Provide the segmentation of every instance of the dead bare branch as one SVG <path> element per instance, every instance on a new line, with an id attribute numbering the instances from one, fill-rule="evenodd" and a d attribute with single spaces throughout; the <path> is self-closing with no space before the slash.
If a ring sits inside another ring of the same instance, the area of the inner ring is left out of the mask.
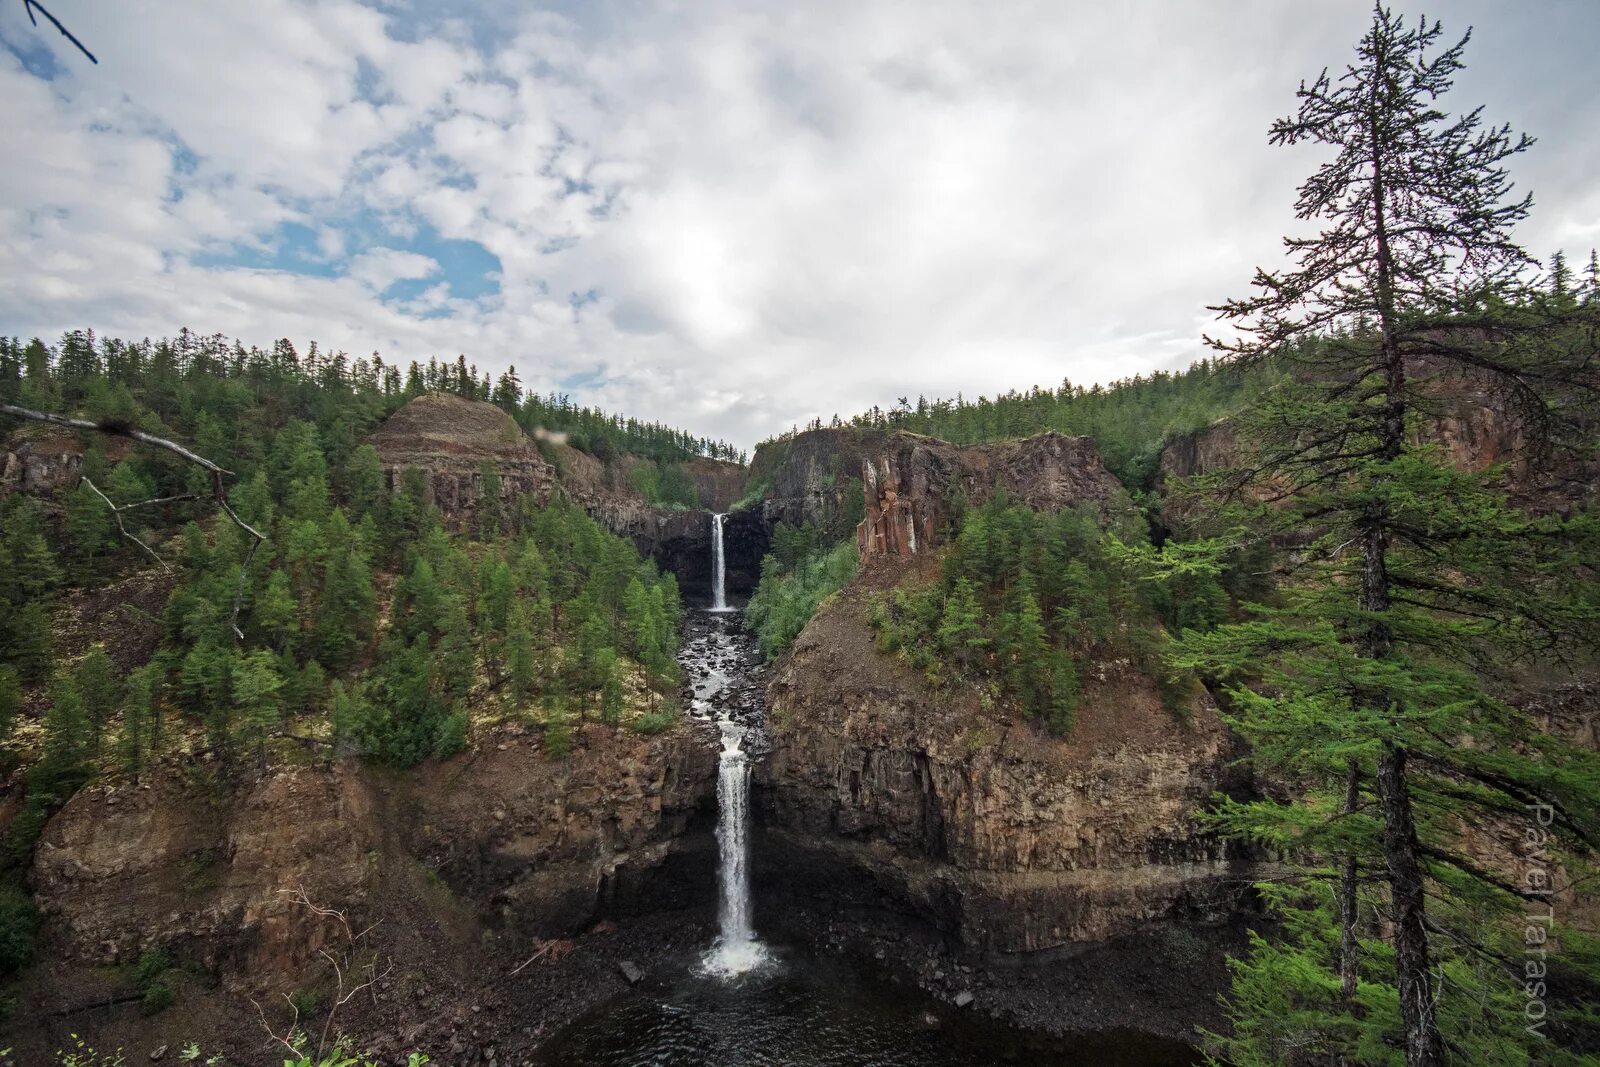
<path id="1" fill-rule="evenodd" d="M 37 21 L 34 17 L 35 9 L 41 14 L 64 36 L 93 63 L 98 65 L 98 60 L 83 44 L 77 37 L 73 34 L 41 4 L 36 0 L 23 0 L 23 4 L 32 24 L 37 27 Z"/>
<path id="2" fill-rule="evenodd" d="M 242 519 L 227 500 L 224 478 L 232 473 L 205 457 L 172 440 L 144 432 L 129 422 L 118 420 L 90 421 L 0 402 L 0 413 L 52 425 L 122 437 L 173 453 L 187 462 L 200 466 L 211 474 L 212 486 L 210 497 L 222 513 L 253 540 L 241 564 L 230 617 L 230 627 L 240 641 L 245 638 L 238 621 L 247 585 L 249 568 L 258 549 L 265 539 L 264 535 Z M 121 512 L 134 508 L 202 498 L 198 493 L 182 494 L 117 505 L 86 476 L 81 480 L 105 502 L 112 513 L 123 536 L 135 543 L 167 570 L 172 569 L 149 546 L 129 532 L 123 522 Z"/>

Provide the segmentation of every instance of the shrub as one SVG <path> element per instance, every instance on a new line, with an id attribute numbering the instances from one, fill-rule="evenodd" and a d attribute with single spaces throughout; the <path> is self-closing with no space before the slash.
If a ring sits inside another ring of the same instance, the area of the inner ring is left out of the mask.
<path id="1" fill-rule="evenodd" d="M 149 949 L 143 952 L 134 966 L 133 977 L 136 984 L 142 988 L 147 987 L 170 968 L 171 962 L 167 954 L 161 949 Z"/>
<path id="2" fill-rule="evenodd" d="M 564 713 L 553 712 L 545 727 L 543 740 L 545 753 L 552 758 L 563 759 L 570 754 L 572 743 L 571 728 Z"/>
<path id="3" fill-rule="evenodd" d="M 672 728 L 679 720 L 678 714 L 673 709 L 663 709 L 655 712 L 643 714 L 635 718 L 629 725 L 635 732 L 648 736 L 659 734 Z"/>
<path id="4" fill-rule="evenodd" d="M 142 1009 L 145 1015 L 154 1015 L 163 1011 L 175 1001 L 175 995 L 170 985 L 162 980 L 157 980 L 150 983 L 145 989 L 142 1004 Z"/>
<path id="5" fill-rule="evenodd" d="M 446 717 L 440 727 L 433 754 L 436 759 L 445 760 L 462 751 L 467 745 L 469 727 L 468 718 L 463 711 L 458 710 Z"/>
<path id="6" fill-rule="evenodd" d="M 316 1013 L 320 1005 L 320 998 L 315 991 L 307 988 L 294 990 L 289 997 L 289 1003 L 297 1019 L 303 1021 Z"/>
<path id="7" fill-rule="evenodd" d="M 38 925 L 38 912 L 30 896 L 18 886 L 0 884 L 0 975 L 12 973 L 29 963 L 33 957 Z"/>

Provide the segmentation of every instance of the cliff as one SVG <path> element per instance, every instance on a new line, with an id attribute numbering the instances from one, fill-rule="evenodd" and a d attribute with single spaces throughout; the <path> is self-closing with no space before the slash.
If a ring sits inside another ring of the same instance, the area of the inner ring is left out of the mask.
<path id="1" fill-rule="evenodd" d="M 1483 472 L 1498 468 L 1500 484 L 1513 504 L 1536 513 L 1569 513 L 1595 502 L 1600 479 L 1600 458 L 1590 445 L 1577 449 L 1541 449 L 1512 405 L 1492 392 L 1482 381 L 1460 374 L 1444 375 L 1420 361 L 1409 368 L 1415 389 L 1437 416 L 1427 421 L 1427 432 L 1414 437 L 1415 443 L 1438 446 L 1450 464 L 1462 471 Z M 1172 479 L 1217 473 L 1247 464 L 1251 458 L 1232 421 L 1225 418 L 1201 430 L 1175 437 L 1162 448 L 1158 473 L 1164 488 Z M 1167 507 L 1169 519 L 1180 521 L 1186 517 L 1185 506 Z M 1592 443 L 1595 428 L 1591 426 L 1586 437 Z"/>
<path id="2" fill-rule="evenodd" d="M 711 897 L 716 741 L 707 728 L 686 725 L 652 739 L 597 725 L 577 730 L 570 757 L 552 761 L 514 728 L 491 736 L 474 752 L 398 774 L 344 762 L 328 767 L 286 767 L 229 784 L 173 760 L 146 773 L 141 784 L 83 789 L 51 820 L 34 856 L 32 879 L 52 958 L 90 967 L 129 963 L 150 947 L 202 966 L 233 986 L 253 991 L 293 988 L 337 931 L 306 914 L 291 898 L 298 890 L 363 927 L 395 913 L 419 920 L 382 930 L 372 948 L 412 960 L 436 958 L 448 945 L 401 952 L 390 938 L 424 936 L 429 929 L 464 940 L 456 950 L 470 953 L 491 931 L 545 937 L 570 935 L 605 917 L 684 907 Z"/>
<path id="3" fill-rule="evenodd" d="M 821 608 L 769 685 L 771 754 L 757 773 L 763 840 L 758 862 L 760 887 L 797 907 L 839 914 L 912 916 L 928 932 L 976 952 L 1013 956 L 1102 942 L 1154 921 L 1225 915 L 1231 906 L 1233 862 L 1223 843 L 1198 829 L 1197 815 L 1211 794 L 1227 785 L 1228 738 L 1209 699 L 1197 705 L 1183 727 L 1163 708 L 1151 683 L 1125 664 L 1107 664 L 1087 682 L 1078 726 L 1069 740 L 1050 738 L 1018 720 L 974 685 L 932 690 L 922 675 L 875 651 L 865 611 L 870 586 L 891 581 L 887 560 L 873 564 L 858 584 Z"/>
<path id="4" fill-rule="evenodd" d="M 982 504 L 1000 487 L 1017 503 L 1048 511 L 1087 503 L 1108 514 L 1130 507 L 1126 492 L 1105 466 L 1092 439 L 1046 433 L 1022 439 L 963 446 L 905 431 L 830 428 L 809 431 L 759 447 L 750 469 L 749 482 L 764 489 L 762 516 L 769 525 L 810 523 L 821 528 L 828 539 L 842 539 L 854 529 L 864 555 L 909 555 L 938 543 L 958 502 Z"/>
<path id="5" fill-rule="evenodd" d="M 75 488 L 81 471 L 85 450 L 83 435 L 68 430 L 28 423 L 9 436 L 0 455 L 0 496 L 13 492 L 47 495 Z M 119 461 L 127 455 L 133 444 L 125 438 L 96 435 L 110 460 Z"/>
<path id="6" fill-rule="evenodd" d="M 708 596 L 711 578 L 710 511 L 727 511 L 744 491 L 745 470 L 736 464 L 700 457 L 681 463 L 682 470 L 694 485 L 704 511 L 658 506 L 647 501 L 633 485 L 633 471 L 651 462 L 635 456 L 621 456 L 608 465 L 589 454 L 553 439 L 548 446 L 553 465 L 510 417 L 493 405 L 440 392 L 419 397 L 392 414 L 370 438 L 396 487 L 406 466 L 425 470 L 434 500 L 449 521 L 470 523 L 481 495 L 481 467 L 487 462 L 500 473 L 502 501 L 508 506 L 515 496 L 528 492 L 542 503 L 554 493 L 563 493 L 610 531 L 631 541 L 638 550 L 674 572 L 691 596 Z M 752 588 L 758 576 L 764 536 L 749 551 L 729 552 L 729 584 L 735 589 Z"/>
<path id="7" fill-rule="evenodd" d="M 433 501 L 449 520 L 469 521 L 475 516 L 482 497 L 482 467 L 486 463 L 494 467 L 500 478 L 499 500 L 507 507 L 521 494 L 531 494 L 542 502 L 548 499 L 556 483 L 555 470 L 510 416 L 492 404 L 468 400 L 449 393 L 431 393 L 418 397 L 395 412 L 370 437 L 389 476 L 391 487 L 398 488 L 404 469 L 415 467 L 426 472 Z"/>

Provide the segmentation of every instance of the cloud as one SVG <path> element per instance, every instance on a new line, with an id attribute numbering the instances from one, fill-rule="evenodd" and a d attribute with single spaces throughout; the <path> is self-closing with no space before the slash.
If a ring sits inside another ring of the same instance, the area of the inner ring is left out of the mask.
<path id="1" fill-rule="evenodd" d="M 848 413 L 907 394 L 986 393 L 1060 380 L 1101 381 L 1197 358 L 1206 304 L 1243 291 L 1254 264 L 1275 261 L 1297 183 L 1316 155 L 1268 147 L 1264 132 L 1302 77 L 1344 61 L 1367 16 L 1349 4 L 1019 5 L 1000 16 L 976 5 L 868 3 L 775 6 L 602 3 L 532 13 L 520 5 L 460 6 L 441 18 L 430 4 L 144 2 L 59 12 L 103 59 L 93 68 L 0 7 L 0 83 L 18 151 L 0 163 L 0 330 L 49 335 L 80 325 L 139 336 L 190 326 L 263 344 L 278 336 L 403 359 L 465 353 L 483 367 L 515 366 L 539 390 L 581 381 L 581 399 L 748 443 L 816 414 Z M 1545 139 L 1515 170 L 1542 205 L 1522 239 L 1539 254 L 1563 244 L 1580 257 L 1600 227 L 1599 146 L 1585 134 L 1600 116 L 1600 93 L 1577 91 L 1600 14 L 1580 4 L 1538 14 L 1477 0 L 1451 9 L 1452 30 L 1479 23 L 1455 105 L 1478 104 Z"/>
<path id="2" fill-rule="evenodd" d="M 428 278 L 439 271 L 440 265 L 436 260 L 420 254 L 388 248 L 374 248 L 353 258 L 348 269 L 347 275 L 375 294 L 382 294 L 398 281 Z"/>

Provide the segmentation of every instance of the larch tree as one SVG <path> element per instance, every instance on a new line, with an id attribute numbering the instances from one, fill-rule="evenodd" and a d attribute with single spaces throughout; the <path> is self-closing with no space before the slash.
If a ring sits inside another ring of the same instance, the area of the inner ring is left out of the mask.
<path id="1" fill-rule="evenodd" d="M 1220 821 L 1236 833 L 1300 857 L 1306 894 L 1274 888 L 1274 899 L 1300 909 L 1283 927 L 1293 946 L 1261 944 L 1235 974 L 1233 1036 L 1222 1048 L 1232 1063 L 1385 1062 L 1398 1045 L 1410 1067 L 1462 1062 L 1518 1062 L 1521 960 L 1502 951 L 1507 918 L 1530 894 L 1503 871 L 1484 867 L 1460 841 L 1467 827 L 1498 827 L 1539 803 L 1575 847 L 1600 840 L 1600 775 L 1593 756 L 1564 746 L 1499 698 L 1522 656 L 1547 655 L 1595 628 L 1596 527 L 1590 518 L 1531 517 L 1508 506 L 1494 471 L 1464 474 L 1438 444 L 1451 390 L 1491 398 L 1539 449 L 1559 448 L 1597 388 L 1592 301 L 1556 310 L 1527 284 L 1536 266 L 1511 237 L 1532 199 L 1514 194 L 1505 164 L 1532 144 L 1506 127 L 1485 127 L 1478 110 L 1451 117 L 1438 106 L 1461 66 L 1467 37 L 1445 47 L 1439 23 L 1405 24 L 1380 4 L 1350 66 L 1300 85 L 1298 111 L 1272 125 L 1273 145 L 1324 145 L 1331 155 L 1300 187 L 1295 215 L 1318 232 L 1284 239 L 1290 267 L 1255 273 L 1255 294 L 1215 308 L 1236 333 L 1211 343 L 1237 366 L 1276 365 L 1289 376 L 1238 419 L 1248 459 L 1226 488 L 1263 500 L 1270 535 L 1299 549 L 1279 604 L 1241 623 L 1186 635 L 1175 661 L 1231 683 L 1231 715 L 1264 775 L 1308 787 L 1299 803 L 1226 804 Z"/>

